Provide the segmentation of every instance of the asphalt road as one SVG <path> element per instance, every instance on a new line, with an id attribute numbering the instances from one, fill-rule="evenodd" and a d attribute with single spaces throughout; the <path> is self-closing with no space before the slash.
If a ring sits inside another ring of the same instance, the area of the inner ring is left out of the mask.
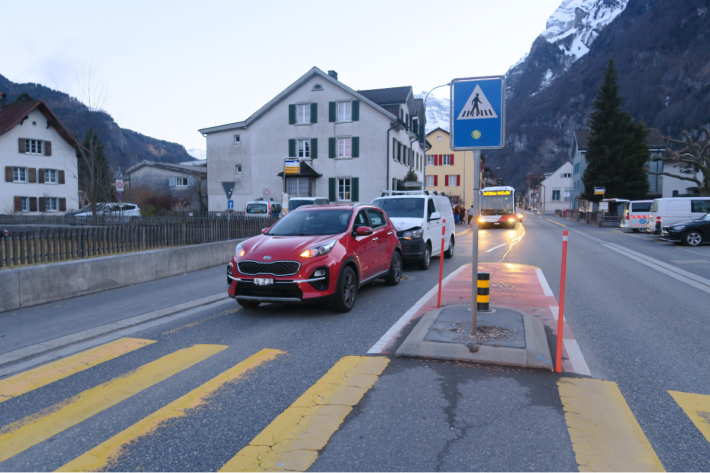
<path id="1" fill-rule="evenodd" d="M 319 305 L 286 306 L 266 305 L 254 310 L 241 309 L 230 299 L 183 317 L 158 320 L 150 326 L 136 326 L 128 336 L 156 342 L 0 403 L 0 435 L 13 435 L 39 419 L 55 415 L 102 383 L 127 382 L 130 372 L 196 344 L 218 345 L 225 348 L 115 403 L 102 400 L 96 413 L 84 418 L 80 412 L 61 420 L 59 430 L 45 438 L 33 431 L 24 440 L 12 436 L 15 445 L 26 442 L 21 450 L 4 460 L 3 449 L 11 448 L 0 438 L 0 471 L 56 470 L 265 348 L 286 352 L 217 390 L 182 416 L 166 420 L 133 440 L 103 469 L 119 471 L 206 471 L 219 470 L 345 356 L 362 356 L 421 297 L 437 283 L 438 258 L 426 272 L 405 266 L 405 280 L 395 288 L 376 282 L 361 289 L 354 311 L 344 315 Z M 710 470 L 710 444 L 668 394 L 669 390 L 710 395 L 710 366 L 701 360 L 707 357 L 709 293 L 599 242 L 607 241 L 704 278 L 709 278 L 710 246 L 687 250 L 635 236 L 555 219 L 526 215 L 524 225 L 514 230 L 481 230 L 480 261 L 528 264 L 542 269 L 556 297 L 559 293 L 562 224 L 571 231 L 568 260 L 566 317 L 594 378 L 614 381 L 666 470 Z M 557 386 L 559 376 L 546 371 L 391 358 L 389 364 L 324 447 L 310 469 L 316 471 L 577 470 L 577 463 Z M 173 305 L 226 291 L 224 267 L 0 315 L 0 353 Z M 471 260 L 470 233 L 459 235 L 454 259 L 444 260 L 444 277 Z M 677 262 L 706 259 L 708 263 Z"/>

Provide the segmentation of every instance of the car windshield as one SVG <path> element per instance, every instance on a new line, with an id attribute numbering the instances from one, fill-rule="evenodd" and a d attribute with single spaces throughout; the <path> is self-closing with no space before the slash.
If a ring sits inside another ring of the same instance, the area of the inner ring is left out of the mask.
<path id="1" fill-rule="evenodd" d="M 92 210 L 91 204 L 78 210 L 76 213 L 80 213 L 91 212 Z M 106 204 L 101 203 L 97 203 L 96 206 L 97 211 L 101 210 L 104 206 Z"/>
<path id="2" fill-rule="evenodd" d="M 248 204 L 246 209 L 246 213 L 249 214 L 260 214 L 267 213 L 268 209 L 267 210 L 267 205 L 264 203 L 260 203 L 258 204 Z"/>
<path id="3" fill-rule="evenodd" d="M 314 209 L 303 210 L 296 212 L 291 212 L 281 219 L 271 228 L 267 234 L 273 236 L 293 236 L 316 235 L 327 235 L 343 233 L 347 231 L 352 213 L 352 209 L 340 209 L 328 210 Z"/>
<path id="4" fill-rule="evenodd" d="M 385 211 L 390 218 L 422 218 L 424 215 L 424 205 L 425 199 L 421 198 L 387 198 L 383 199 L 376 199 L 372 204 Z"/>
<path id="5" fill-rule="evenodd" d="M 297 199 L 293 199 L 289 201 L 289 210 L 291 211 L 295 210 L 299 207 L 306 205 L 311 205 L 314 203 L 313 200 Z"/>

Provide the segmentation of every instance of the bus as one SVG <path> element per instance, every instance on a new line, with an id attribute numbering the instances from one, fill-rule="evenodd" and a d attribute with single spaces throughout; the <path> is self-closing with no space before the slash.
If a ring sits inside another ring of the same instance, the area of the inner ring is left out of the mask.
<path id="1" fill-rule="evenodd" d="M 515 193 L 515 189 L 508 186 L 497 186 L 495 187 L 486 187 L 480 191 L 481 205 L 480 215 L 478 219 L 479 224 L 479 228 L 494 227 L 498 227 L 515 228 L 517 223 L 522 220 L 522 213 L 518 213 L 516 206 Z"/>

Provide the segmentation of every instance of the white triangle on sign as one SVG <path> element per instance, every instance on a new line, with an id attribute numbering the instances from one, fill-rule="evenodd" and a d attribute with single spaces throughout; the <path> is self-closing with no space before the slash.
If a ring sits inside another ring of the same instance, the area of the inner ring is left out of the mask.
<path id="1" fill-rule="evenodd" d="M 477 119 L 494 118 L 498 118 L 498 117 L 490 103 L 482 91 L 479 85 L 476 85 L 471 95 L 457 118 L 459 120 Z"/>

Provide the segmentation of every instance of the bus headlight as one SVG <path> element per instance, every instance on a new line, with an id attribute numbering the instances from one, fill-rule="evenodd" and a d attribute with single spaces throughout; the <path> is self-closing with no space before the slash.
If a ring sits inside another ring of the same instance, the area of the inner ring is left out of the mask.
<path id="1" fill-rule="evenodd" d="M 478 218 L 478 222 L 481 223 L 487 223 L 487 221 L 483 218 Z"/>

